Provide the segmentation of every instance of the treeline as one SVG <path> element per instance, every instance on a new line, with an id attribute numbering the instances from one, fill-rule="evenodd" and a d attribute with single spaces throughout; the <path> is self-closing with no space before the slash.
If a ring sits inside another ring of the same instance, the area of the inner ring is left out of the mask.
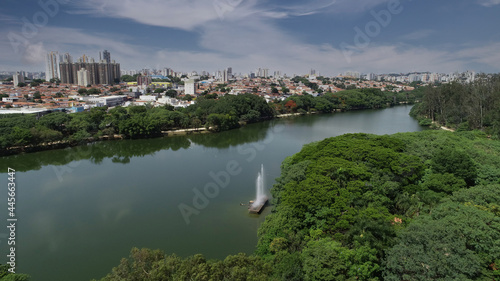
<path id="1" fill-rule="evenodd" d="M 6 154 L 6 149 L 13 147 L 20 147 L 30 145 L 36 146 L 49 143 L 62 142 L 70 144 L 77 144 L 92 139 L 118 134 L 127 138 L 145 138 L 161 136 L 163 131 L 175 129 L 181 129 L 206 127 L 214 131 L 222 131 L 237 128 L 243 123 L 251 123 L 274 118 L 277 113 L 300 113 L 315 112 L 328 113 L 339 111 L 380 108 L 401 103 L 412 103 L 419 99 L 420 91 L 399 93 L 383 92 L 378 89 L 358 89 L 326 94 L 316 97 L 307 94 L 290 96 L 286 100 L 267 103 L 265 99 L 254 94 L 228 95 L 220 97 L 216 95 L 206 95 L 197 98 L 196 103 L 185 108 L 174 109 L 170 104 L 163 107 L 141 106 L 107 108 L 103 107 L 94 108 L 86 112 L 67 114 L 63 112 L 55 112 L 39 118 L 33 115 L 0 115 L 0 154 Z"/>
<path id="2" fill-rule="evenodd" d="M 1 265 L 0 263 L 0 281 L 27 281 L 31 280 L 30 276 L 25 274 L 13 273 L 9 272 L 10 266 L 11 265 Z"/>
<path id="3" fill-rule="evenodd" d="M 402 92 L 398 93 L 388 92 L 383 92 L 379 89 L 354 89 L 342 91 L 335 93 L 328 92 L 322 95 L 315 97 L 307 94 L 303 95 L 296 95 L 289 97 L 283 101 L 274 103 L 276 110 L 280 113 L 300 113 L 313 112 L 330 113 L 334 111 L 342 111 L 366 109 L 376 109 L 396 105 L 403 103 L 408 104 L 412 104 L 420 100 L 423 95 L 420 89 L 409 92 Z"/>
<path id="4" fill-rule="evenodd" d="M 411 115 L 418 118 L 422 124 L 428 125 L 434 121 L 442 125 L 460 130 L 471 130 L 478 129 L 483 130 L 490 134 L 500 136 L 500 94 L 500 74 L 495 74 L 491 75 L 481 74 L 474 82 L 466 84 L 454 82 L 436 87 L 427 87 L 424 92 L 422 103 L 413 108 Z"/>
<path id="5" fill-rule="evenodd" d="M 498 280 L 500 276 L 500 142 L 488 139 L 485 134 L 478 132 L 453 133 L 441 131 L 426 131 L 417 133 L 405 133 L 388 136 L 379 136 L 364 134 L 350 134 L 307 145 L 297 154 L 286 159 L 282 165 L 282 173 L 271 190 L 273 197 L 273 210 L 258 230 L 259 240 L 254 256 L 230 256 L 223 261 L 207 261 L 199 255 L 182 259 L 155 251 L 133 249 L 130 257 L 121 261 L 120 265 L 100 281 L 128 280 L 380 280 Z"/>
<path id="6" fill-rule="evenodd" d="M 223 261 L 215 260 L 207 260 L 201 255 L 192 256 L 184 259 L 174 255 L 166 255 L 160 250 L 141 249 L 133 248 L 128 259 L 122 259 L 119 266 L 115 267 L 112 272 L 99 281 L 126 281 L 139 280 L 143 281 L 152 280 L 205 280 L 258 281 L 267 280 L 271 275 L 272 269 L 270 264 L 263 261 L 260 257 L 241 254 L 226 257 Z"/>
<path id="7" fill-rule="evenodd" d="M 68 114 L 61 112 L 57 112 L 46 115 L 38 119 L 33 115 L 0 115 L 0 146 L 2 150 L 15 146 L 36 145 L 49 142 L 64 141 L 79 143 L 92 137 L 96 138 L 106 135 L 122 134 L 127 138 L 142 138 L 159 136 L 164 131 L 173 129 L 196 128 L 204 126 L 216 131 L 232 129 L 238 127 L 240 121 L 247 122 L 256 122 L 262 119 L 268 119 L 274 117 L 274 111 L 263 98 L 250 94 L 220 97 L 217 101 L 200 97 L 197 103 L 188 107 L 175 110 L 172 106 L 156 107 L 147 106 L 117 107 L 108 110 L 106 107 L 96 107 L 87 112 Z"/>
<path id="8" fill-rule="evenodd" d="M 260 228 L 257 254 L 273 265 L 275 278 L 282 280 L 493 280 L 491 276 L 500 276 L 496 266 L 500 261 L 500 232 L 499 191 L 500 185 L 500 143 L 469 133 L 458 135 L 445 132 L 428 131 L 420 133 L 400 134 L 392 136 L 377 136 L 362 134 L 345 135 L 305 146 L 300 153 L 286 159 L 282 166 L 282 174 L 272 189 L 275 208 Z"/>

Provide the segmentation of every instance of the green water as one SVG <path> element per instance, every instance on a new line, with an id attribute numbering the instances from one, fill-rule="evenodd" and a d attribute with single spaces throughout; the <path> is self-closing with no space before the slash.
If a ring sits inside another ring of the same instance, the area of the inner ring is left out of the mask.
<path id="1" fill-rule="evenodd" d="M 280 173 L 280 165 L 284 158 L 298 152 L 304 144 L 347 133 L 363 132 L 377 134 L 418 131 L 423 129 L 408 114 L 411 106 L 400 106 L 393 108 L 291 118 L 249 125 L 241 129 L 215 134 L 144 140 L 103 142 L 81 147 L 0 158 L 1 177 L 4 184 L 3 193 L 7 194 L 7 166 L 16 169 L 17 199 L 17 271 L 30 274 L 36 281 L 81 281 L 102 277 L 127 256 L 132 247 L 147 247 L 184 256 L 201 253 L 208 258 L 220 258 L 241 252 L 252 253 L 257 243 L 257 229 L 270 209 L 266 209 L 261 216 L 250 215 L 240 203 L 255 198 L 255 181 L 262 163 L 265 170 L 265 184 L 267 191 Z M 1 264 L 6 262 L 7 246 L 5 235 L 7 230 L 0 230 Z M 181 203 L 195 211 L 186 221 L 179 208 Z M 6 223 L 7 207 L 5 200 L 0 201 L 0 219 Z M 210 198 L 195 198 L 196 190 L 203 194 L 207 185 Z M 221 175 L 219 184 L 210 173 Z"/>

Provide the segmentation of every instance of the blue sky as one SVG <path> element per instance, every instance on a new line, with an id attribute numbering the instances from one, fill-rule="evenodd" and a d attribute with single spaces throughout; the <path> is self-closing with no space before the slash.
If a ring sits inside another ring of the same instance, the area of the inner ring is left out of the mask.
<path id="1" fill-rule="evenodd" d="M 416 71 L 449 72 L 471 70 L 479 72 L 500 72 L 500 0 L 318 0 L 314 1 L 278 0 L 89 0 L 76 1 L 70 0 L 3 0 L 0 9 L 0 37 L 5 39 L 0 41 L 0 70 L 44 70 L 44 58 L 47 51 L 69 52 L 75 59 L 83 54 L 97 58 L 100 51 L 107 49 L 124 70 L 168 67 L 178 71 L 216 71 L 231 66 L 236 73 L 247 73 L 258 68 L 269 68 L 271 73 L 277 69 L 289 75 L 308 73 L 311 68 L 325 75 L 333 75 L 350 70 L 365 73 L 402 73 Z"/>

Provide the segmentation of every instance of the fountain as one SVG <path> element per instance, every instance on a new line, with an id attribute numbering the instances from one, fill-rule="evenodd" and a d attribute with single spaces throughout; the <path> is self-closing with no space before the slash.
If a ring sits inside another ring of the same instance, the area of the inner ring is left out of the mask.
<path id="1" fill-rule="evenodd" d="M 258 173 L 256 181 L 256 198 L 254 201 L 250 201 L 249 208 L 249 212 L 252 213 L 256 213 L 256 214 L 260 213 L 267 202 L 268 198 L 264 190 L 264 168 L 262 164 L 261 166 L 261 171 Z"/>

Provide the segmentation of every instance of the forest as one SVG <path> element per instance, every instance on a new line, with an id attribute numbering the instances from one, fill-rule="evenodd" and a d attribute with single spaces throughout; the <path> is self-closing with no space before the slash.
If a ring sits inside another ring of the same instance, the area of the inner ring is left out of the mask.
<path id="1" fill-rule="evenodd" d="M 217 100 L 199 98 L 198 102 L 185 109 L 174 110 L 172 106 L 157 107 L 147 106 L 116 107 L 109 109 L 105 107 L 96 107 L 86 112 L 67 114 L 63 112 L 56 112 L 48 114 L 38 119 L 33 115 L 0 115 L 0 146 L 2 150 L 15 146 L 36 145 L 49 142 L 64 141 L 75 143 L 83 142 L 92 137 L 97 138 L 104 135 L 120 134 L 127 138 L 143 138 L 161 136 L 163 131 L 174 129 L 209 127 L 216 131 L 232 129 L 240 126 L 240 122 L 256 122 L 262 119 L 268 119 L 274 117 L 274 111 L 263 98 L 250 94 L 234 96 L 225 96 Z"/>
<path id="2" fill-rule="evenodd" d="M 0 115 L 0 156 L 9 154 L 7 150 L 13 147 L 34 146 L 57 142 L 62 142 L 73 145 L 86 142 L 90 139 L 98 139 L 103 136 L 113 136 L 117 134 L 130 139 L 155 137 L 162 136 L 162 131 L 177 129 L 197 128 L 204 127 L 216 132 L 239 128 L 241 124 L 257 122 L 273 118 L 280 113 L 302 113 L 313 112 L 328 113 L 339 111 L 380 108 L 401 103 L 414 103 L 422 94 L 418 91 L 399 93 L 385 93 L 377 89 L 359 89 L 343 91 L 334 94 L 329 93 L 316 97 L 307 94 L 303 95 L 294 95 L 284 100 L 267 103 L 263 97 L 249 93 L 238 95 L 228 95 L 223 96 L 211 95 L 200 96 L 196 99 L 196 103 L 185 108 L 174 109 L 172 106 L 154 107 L 150 105 L 125 107 L 118 106 L 113 108 L 101 107 L 95 107 L 85 112 L 69 114 L 62 112 L 54 112 L 38 118 L 33 115 Z"/>
<path id="3" fill-rule="evenodd" d="M 412 110 L 411 115 L 419 119 L 421 125 L 431 125 L 433 121 L 440 125 L 460 130 L 482 130 L 496 137 L 500 136 L 500 94 L 500 74 L 480 74 L 474 82 L 468 83 L 453 82 L 448 84 L 444 84 L 437 87 L 430 86 L 423 89 L 423 95 L 422 102 L 416 105 Z"/>
<path id="4" fill-rule="evenodd" d="M 101 281 L 128 280 L 407 280 L 499 280 L 500 273 L 500 143 L 480 131 L 452 132 L 428 130 L 415 133 L 401 133 L 389 136 L 380 136 L 365 134 L 349 134 L 305 145 L 299 153 L 289 157 L 282 163 L 281 174 L 272 188 L 272 211 L 258 230 L 259 242 L 253 255 L 240 254 L 228 256 L 223 260 L 207 260 L 201 255 L 183 258 L 157 250 L 135 248 Z"/>

